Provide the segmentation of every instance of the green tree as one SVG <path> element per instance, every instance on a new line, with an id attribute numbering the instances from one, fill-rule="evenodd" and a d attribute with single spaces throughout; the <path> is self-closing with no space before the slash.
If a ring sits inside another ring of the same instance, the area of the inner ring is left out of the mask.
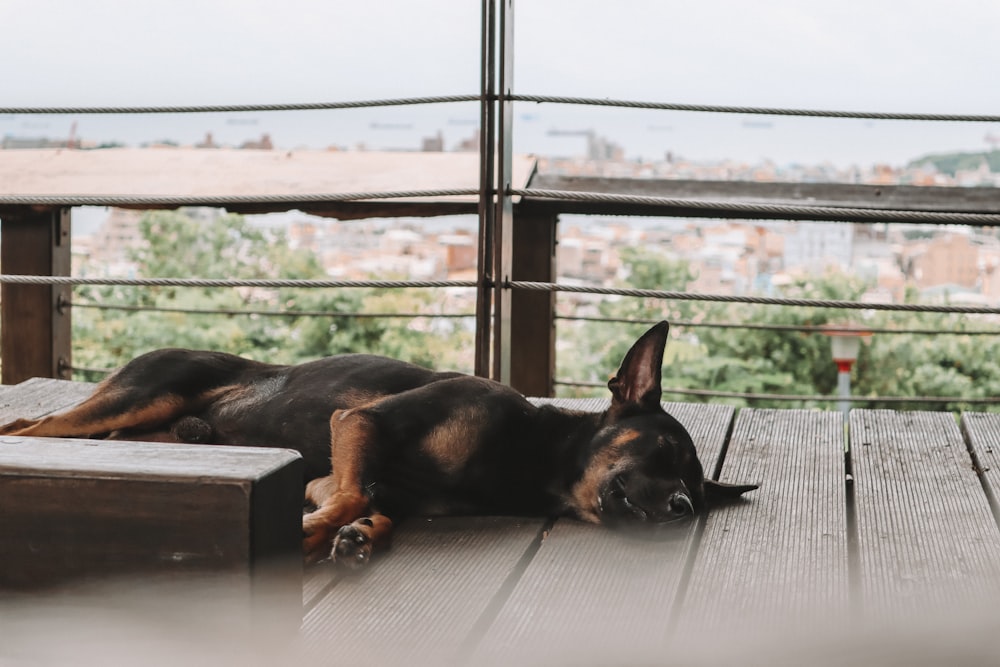
<path id="1" fill-rule="evenodd" d="M 575 302 L 560 305 L 561 314 L 571 318 L 582 313 L 597 321 L 567 321 L 560 325 L 560 338 L 566 341 L 557 357 L 556 378 L 603 385 L 617 368 L 632 343 L 654 322 L 664 319 L 672 321 L 691 318 L 699 307 L 692 302 L 628 297 L 608 296 L 584 305 Z M 614 285 L 619 288 L 647 289 L 665 291 L 684 291 L 694 277 L 687 262 L 670 258 L 645 248 L 625 247 L 620 254 L 625 276 Z M 666 364 L 691 353 L 690 344 L 683 339 L 679 340 L 674 332 L 666 352 Z M 558 387 L 558 394 L 566 396 L 602 395 L 601 390 L 595 391 L 585 387 Z"/>
<path id="2" fill-rule="evenodd" d="M 767 306 L 748 304 L 733 304 L 711 309 L 705 321 L 727 322 L 739 325 L 781 325 L 788 330 L 699 327 L 697 334 L 703 354 L 688 364 L 678 382 L 680 386 L 744 393 L 812 394 L 829 395 L 836 388 L 837 372 L 831 360 L 829 337 L 821 334 L 797 331 L 796 328 L 843 324 L 851 318 L 851 312 L 829 308 Z M 862 281 L 842 275 L 827 275 L 792 283 L 782 290 L 781 297 L 815 300 L 859 300 L 866 287 Z M 755 400 L 752 404 L 759 407 L 789 407 L 785 401 Z M 747 405 L 747 400 L 736 398 L 725 401 L 737 405 Z"/>
<path id="3" fill-rule="evenodd" d="M 962 315 L 925 313 L 881 314 L 873 320 L 882 326 L 955 332 L 938 334 L 874 334 L 868 345 L 862 346 L 862 354 L 854 369 L 853 392 L 858 395 L 875 397 L 879 396 L 988 398 L 1000 396 L 1000 340 L 997 336 L 962 334 L 962 330 L 989 328 L 984 322 Z M 954 402 L 943 405 L 937 402 L 898 403 L 874 401 L 868 407 L 901 409 L 998 411 L 1000 406 Z"/>
<path id="4" fill-rule="evenodd" d="M 852 392 L 855 396 L 949 397 L 979 398 L 1000 396 L 1000 336 L 959 335 L 964 328 L 987 326 L 980 321 L 957 315 L 876 311 L 863 312 L 829 308 L 702 303 L 686 301 L 670 304 L 656 300 L 626 297 L 603 300 L 594 310 L 600 317 L 647 320 L 666 318 L 673 324 L 664 365 L 664 387 L 762 394 L 835 395 L 838 371 L 832 361 L 829 337 L 818 332 L 801 332 L 797 328 L 851 323 L 876 329 L 928 329 L 959 334 L 878 333 L 865 340 L 853 369 Z M 602 384 L 617 366 L 632 340 L 649 325 L 571 321 L 565 326 L 568 350 L 559 356 L 558 378 Z M 692 274 L 687 264 L 635 249 L 622 255 L 626 277 L 619 286 L 663 290 L 684 289 Z M 867 286 L 863 280 L 840 273 L 831 273 L 786 285 L 778 296 L 803 299 L 859 301 Z M 790 404 L 786 401 L 736 398 L 696 398 L 665 395 L 669 399 L 723 402 L 739 406 L 835 408 L 835 402 L 819 401 Z M 929 402 L 905 403 L 875 401 L 863 407 L 905 409 L 967 409 L 970 404 Z M 561 395 L 607 395 L 603 388 L 560 387 Z M 745 327 L 678 326 L 681 321 L 749 326 Z M 749 328 L 755 325 L 786 325 L 790 330 Z M 976 405 L 975 410 L 1000 408 Z"/>
<path id="5" fill-rule="evenodd" d="M 372 288 L 321 289 L 249 288 L 125 287 L 88 287 L 77 291 L 76 300 L 83 304 L 113 304 L 137 309 L 130 311 L 79 307 L 74 314 L 74 366 L 88 368 L 113 368 L 141 353 L 161 347 L 182 347 L 226 351 L 274 363 L 295 363 L 337 353 L 362 351 L 387 354 L 426 365 L 448 364 L 462 371 L 471 366 L 471 351 L 464 362 L 463 330 L 459 327 L 437 326 L 425 320 L 355 317 L 360 311 L 376 312 L 385 306 L 404 313 L 433 313 L 433 297 L 425 290 L 398 290 L 391 305 Z M 255 228 L 240 215 L 223 215 L 203 221 L 181 211 L 151 211 L 142 217 L 140 227 L 144 243 L 134 256 L 138 276 L 151 278 L 322 279 L 326 275 L 313 253 L 289 248 L 283 233 Z M 154 309 L 223 311 L 233 314 L 197 314 Z M 248 311 L 288 312 L 282 316 L 244 314 Z"/>

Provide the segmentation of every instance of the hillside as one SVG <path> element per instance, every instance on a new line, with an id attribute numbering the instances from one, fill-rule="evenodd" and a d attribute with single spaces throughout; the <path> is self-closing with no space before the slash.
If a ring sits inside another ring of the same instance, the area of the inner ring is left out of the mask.
<path id="1" fill-rule="evenodd" d="M 975 170 L 980 166 L 982 159 L 986 160 L 992 172 L 1000 174 L 1000 150 L 977 152 L 962 152 L 935 154 L 927 155 L 912 161 L 906 167 L 913 168 L 932 165 L 940 172 L 954 177 L 958 170 Z"/>

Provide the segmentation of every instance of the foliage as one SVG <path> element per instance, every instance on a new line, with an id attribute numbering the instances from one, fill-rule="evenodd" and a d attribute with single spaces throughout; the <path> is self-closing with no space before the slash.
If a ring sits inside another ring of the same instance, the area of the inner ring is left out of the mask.
<path id="1" fill-rule="evenodd" d="M 940 397 L 986 398 L 1000 396 L 1000 343 L 995 336 L 953 334 L 873 335 L 866 354 L 860 358 L 854 373 L 856 394 L 869 396 Z M 892 325 L 901 328 L 917 328 L 959 332 L 970 325 L 962 317 L 944 314 L 910 314 L 897 319 Z M 943 409 L 951 410 L 972 409 L 978 411 L 999 409 L 993 406 L 955 402 L 944 405 L 937 403 L 908 403 L 901 406 L 895 403 L 874 401 L 867 407 L 928 410 Z M 985 324 L 974 324 L 976 328 L 988 328 Z"/>
<path id="2" fill-rule="evenodd" d="M 959 332 L 965 327 L 988 328 L 984 323 L 954 315 L 876 311 L 855 312 L 843 309 L 706 303 L 687 301 L 670 304 L 651 299 L 619 298 L 603 300 L 596 308 L 604 318 L 643 320 L 642 324 L 567 321 L 560 332 L 572 353 L 558 355 L 557 377 L 579 379 L 601 385 L 617 367 L 631 342 L 654 321 L 666 317 L 672 324 L 664 367 L 664 387 L 755 394 L 762 393 L 831 396 L 836 393 L 837 371 L 832 361 L 829 337 L 819 333 L 796 331 L 798 327 L 853 324 L 874 329 L 921 329 Z M 877 333 L 865 339 L 852 372 L 852 393 L 856 396 L 950 397 L 977 398 L 1000 396 L 1000 337 L 978 335 Z M 692 274 L 683 262 L 664 259 L 644 250 L 623 254 L 626 271 L 620 287 L 663 290 L 682 289 Z M 837 272 L 785 285 L 780 295 L 788 298 L 859 301 L 867 286 L 861 280 Z M 789 403 L 781 400 L 734 398 L 703 398 L 665 393 L 666 399 L 723 402 L 738 406 L 835 408 L 835 402 L 821 401 Z M 926 410 L 968 410 L 971 404 L 928 402 L 902 403 L 875 400 L 860 407 Z M 606 395 L 605 388 L 560 387 L 560 395 Z M 788 330 L 745 328 L 741 325 L 784 325 Z M 683 326 L 684 322 L 738 325 L 733 327 Z M 974 405 L 976 410 L 1000 409 L 992 406 Z"/>
<path id="3" fill-rule="evenodd" d="M 960 170 L 976 170 L 985 160 L 991 172 L 995 173 L 1000 172 L 1000 150 L 977 152 L 961 152 L 929 155 L 913 161 L 906 168 L 910 168 L 931 165 L 939 172 L 953 176 Z"/>
<path id="4" fill-rule="evenodd" d="M 654 322 L 667 318 L 673 326 L 665 357 L 664 385 L 669 389 L 707 389 L 744 394 L 766 393 L 831 396 L 836 390 L 837 372 L 830 355 L 830 337 L 796 328 L 851 322 L 872 328 L 927 329 L 956 332 L 936 335 L 876 333 L 863 345 L 852 375 L 852 393 L 873 398 L 866 408 L 966 410 L 968 403 L 899 403 L 877 400 L 885 396 L 982 398 L 1000 395 L 1000 337 L 960 334 L 965 327 L 986 328 L 982 321 L 954 315 L 752 305 L 626 297 L 574 296 L 558 300 L 559 323 L 556 378 L 597 386 L 559 386 L 560 395 L 607 395 L 604 385 L 634 340 Z M 445 310 L 440 290 L 202 288 L 97 286 L 77 289 L 74 301 L 74 366 L 88 368 L 112 368 L 143 352 L 169 346 L 222 350 L 276 363 L 292 363 L 347 351 L 380 353 L 432 367 L 472 371 L 472 332 L 466 320 L 429 317 Z M 145 244 L 134 256 L 139 277 L 266 278 L 312 279 L 326 276 L 313 253 L 290 248 L 282 234 L 253 227 L 237 214 L 202 221 L 180 211 L 146 213 L 140 225 Z M 618 287 L 684 292 L 694 277 L 689 264 L 647 248 L 625 248 L 621 254 L 623 268 Z M 780 297 L 859 301 L 867 286 L 859 279 L 841 274 L 829 274 L 783 286 Z M 829 401 L 791 403 L 769 399 L 710 398 L 666 392 L 667 399 L 723 401 L 737 406 L 834 408 Z M 195 314 L 172 311 L 180 309 L 230 311 L 234 314 Z M 289 313 L 281 316 L 247 315 L 248 310 Z M 372 317 L 380 313 L 404 313 L 410 317 Z M 787 325 L 787 330 L 759 328 L 755 325 Z M 90 303 L 134 310 L 83 307 Z M 729 322 L 730 327 L 702 326 Z"/>
<path id="5" fill-rule="evenodd" d="M 557 350 L 556 377 L 583 383 L 605 383 L 618 366 L 633 341 L 654 322 L 664 319 L 672 321 L 688 317 L 692 314 L 692 303 L 683 301 L 674 303 L 659 299 L 644 299 L 614 296 L 587 303 L 559 304 L 562 315 L 569 317 L 585 314 L 603 321 L 585 324 L 575 323 L 560 330 L 560 337 L 567 340 L 562 354 Z M 648 249 L 629 247 L 622 249 L 621 258 L 628 274 L 615 286 L 639 289 L 683 291 L 694 277 L 687 263 L 662 256 Z M 578 396 L 595 395 L 590 389 L 565 387 L 558 390 L 560 395 Z M 667 359 L 683 354 L 682 346 L 672 345 L 667 348 Z"/>
<path id="6" fill-rule="evenodd" d="M 339 353 L 363 351 L 386 354 L 425 365 L 471 370 L 471 353 L 462 356 L 472 335 L 456 324 L 433 327 L 430 318 L 388 318 L 356 317 L 360 312 L 433 313 L 434 295 L 427 290 L 399 289 L 386 294 L 363 288 L 317 289 L 142 287 L 97 286 L 78 289 L 75 300 L 82 305 L 99 304 L 138 308 L 132 311 L 78 307 L 74 312 L 74 365 L 81 368 L 111 369 L 146 351 L 162 347 L 181 347 L 226 351 L 274 363 L 293 363 Z M 240 215 L 225 215 L 202 221 L 182 211 L 155 211 L 144 214 L 139 226 L 144 242 L 134 256 L 139 277 L 161 278 L 180 277 L 258 279 L 320 279 L 326 277 L 313 252 L 291 249 L 282 233 L 253 227 Z M 224 311 L 208 314 L 158 311 L 149 309 Z M 281 316 L 248 314 L 244 311 L 288 312 Z M 330 316 L 312 316 L 319 311 Z"/>
<path id="7" fill-rule="evenodd" d="M 765 306 L 746 304 L 735 304 L 714 309 L 707 321 L 721 321 L 744 325 L 781 325 L 785 330 L 724 328 L 699 328 L 696 333 L 705 355 L 686 368 L 680 385 L 691 388 L 710 387 L 721 391 L 810 395 L 829 395 L 836 389 L 837 371 L 831 360 L 830 343 L 828 336 L 815 333 L 804 333 L 796 328 L 843 324 L 851 317 L 846 311 L 828 308 Z M 866 287 L 861 281 L 843 276 L 828 275 L 812 280 L 800 280 L 785 287 L 780 296 L 788 298 L 818 300 L 858 300 Z M 788 407 L 787 402 L 765 400 L 753 402 L 757 407 Z M 729 402 L 745 404 L 741 398 Z"/>

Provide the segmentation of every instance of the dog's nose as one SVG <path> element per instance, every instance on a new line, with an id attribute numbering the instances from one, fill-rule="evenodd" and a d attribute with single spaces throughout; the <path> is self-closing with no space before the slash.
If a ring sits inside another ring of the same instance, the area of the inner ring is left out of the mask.
<path id="1" fill-rule="evenodd" d="M 694 514 L 693 504 L 689 496 L 682 492 L 677 492 L 668 497 L 668 508 L 673 515 L 680 517 Z"/>

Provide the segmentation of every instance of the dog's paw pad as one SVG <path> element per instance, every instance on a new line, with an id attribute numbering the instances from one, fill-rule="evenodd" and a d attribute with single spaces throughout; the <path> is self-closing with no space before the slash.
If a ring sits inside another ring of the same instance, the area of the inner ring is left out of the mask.
<path id="1" fill-rule="evenodd" d="M 370 539 L 362 530 L 352 523 L 340 528 L 333 542 L 331 557 L 334 562 L 352 568 L 360 567 L 367 564 L 371 556 L 372 548 Z"/>

